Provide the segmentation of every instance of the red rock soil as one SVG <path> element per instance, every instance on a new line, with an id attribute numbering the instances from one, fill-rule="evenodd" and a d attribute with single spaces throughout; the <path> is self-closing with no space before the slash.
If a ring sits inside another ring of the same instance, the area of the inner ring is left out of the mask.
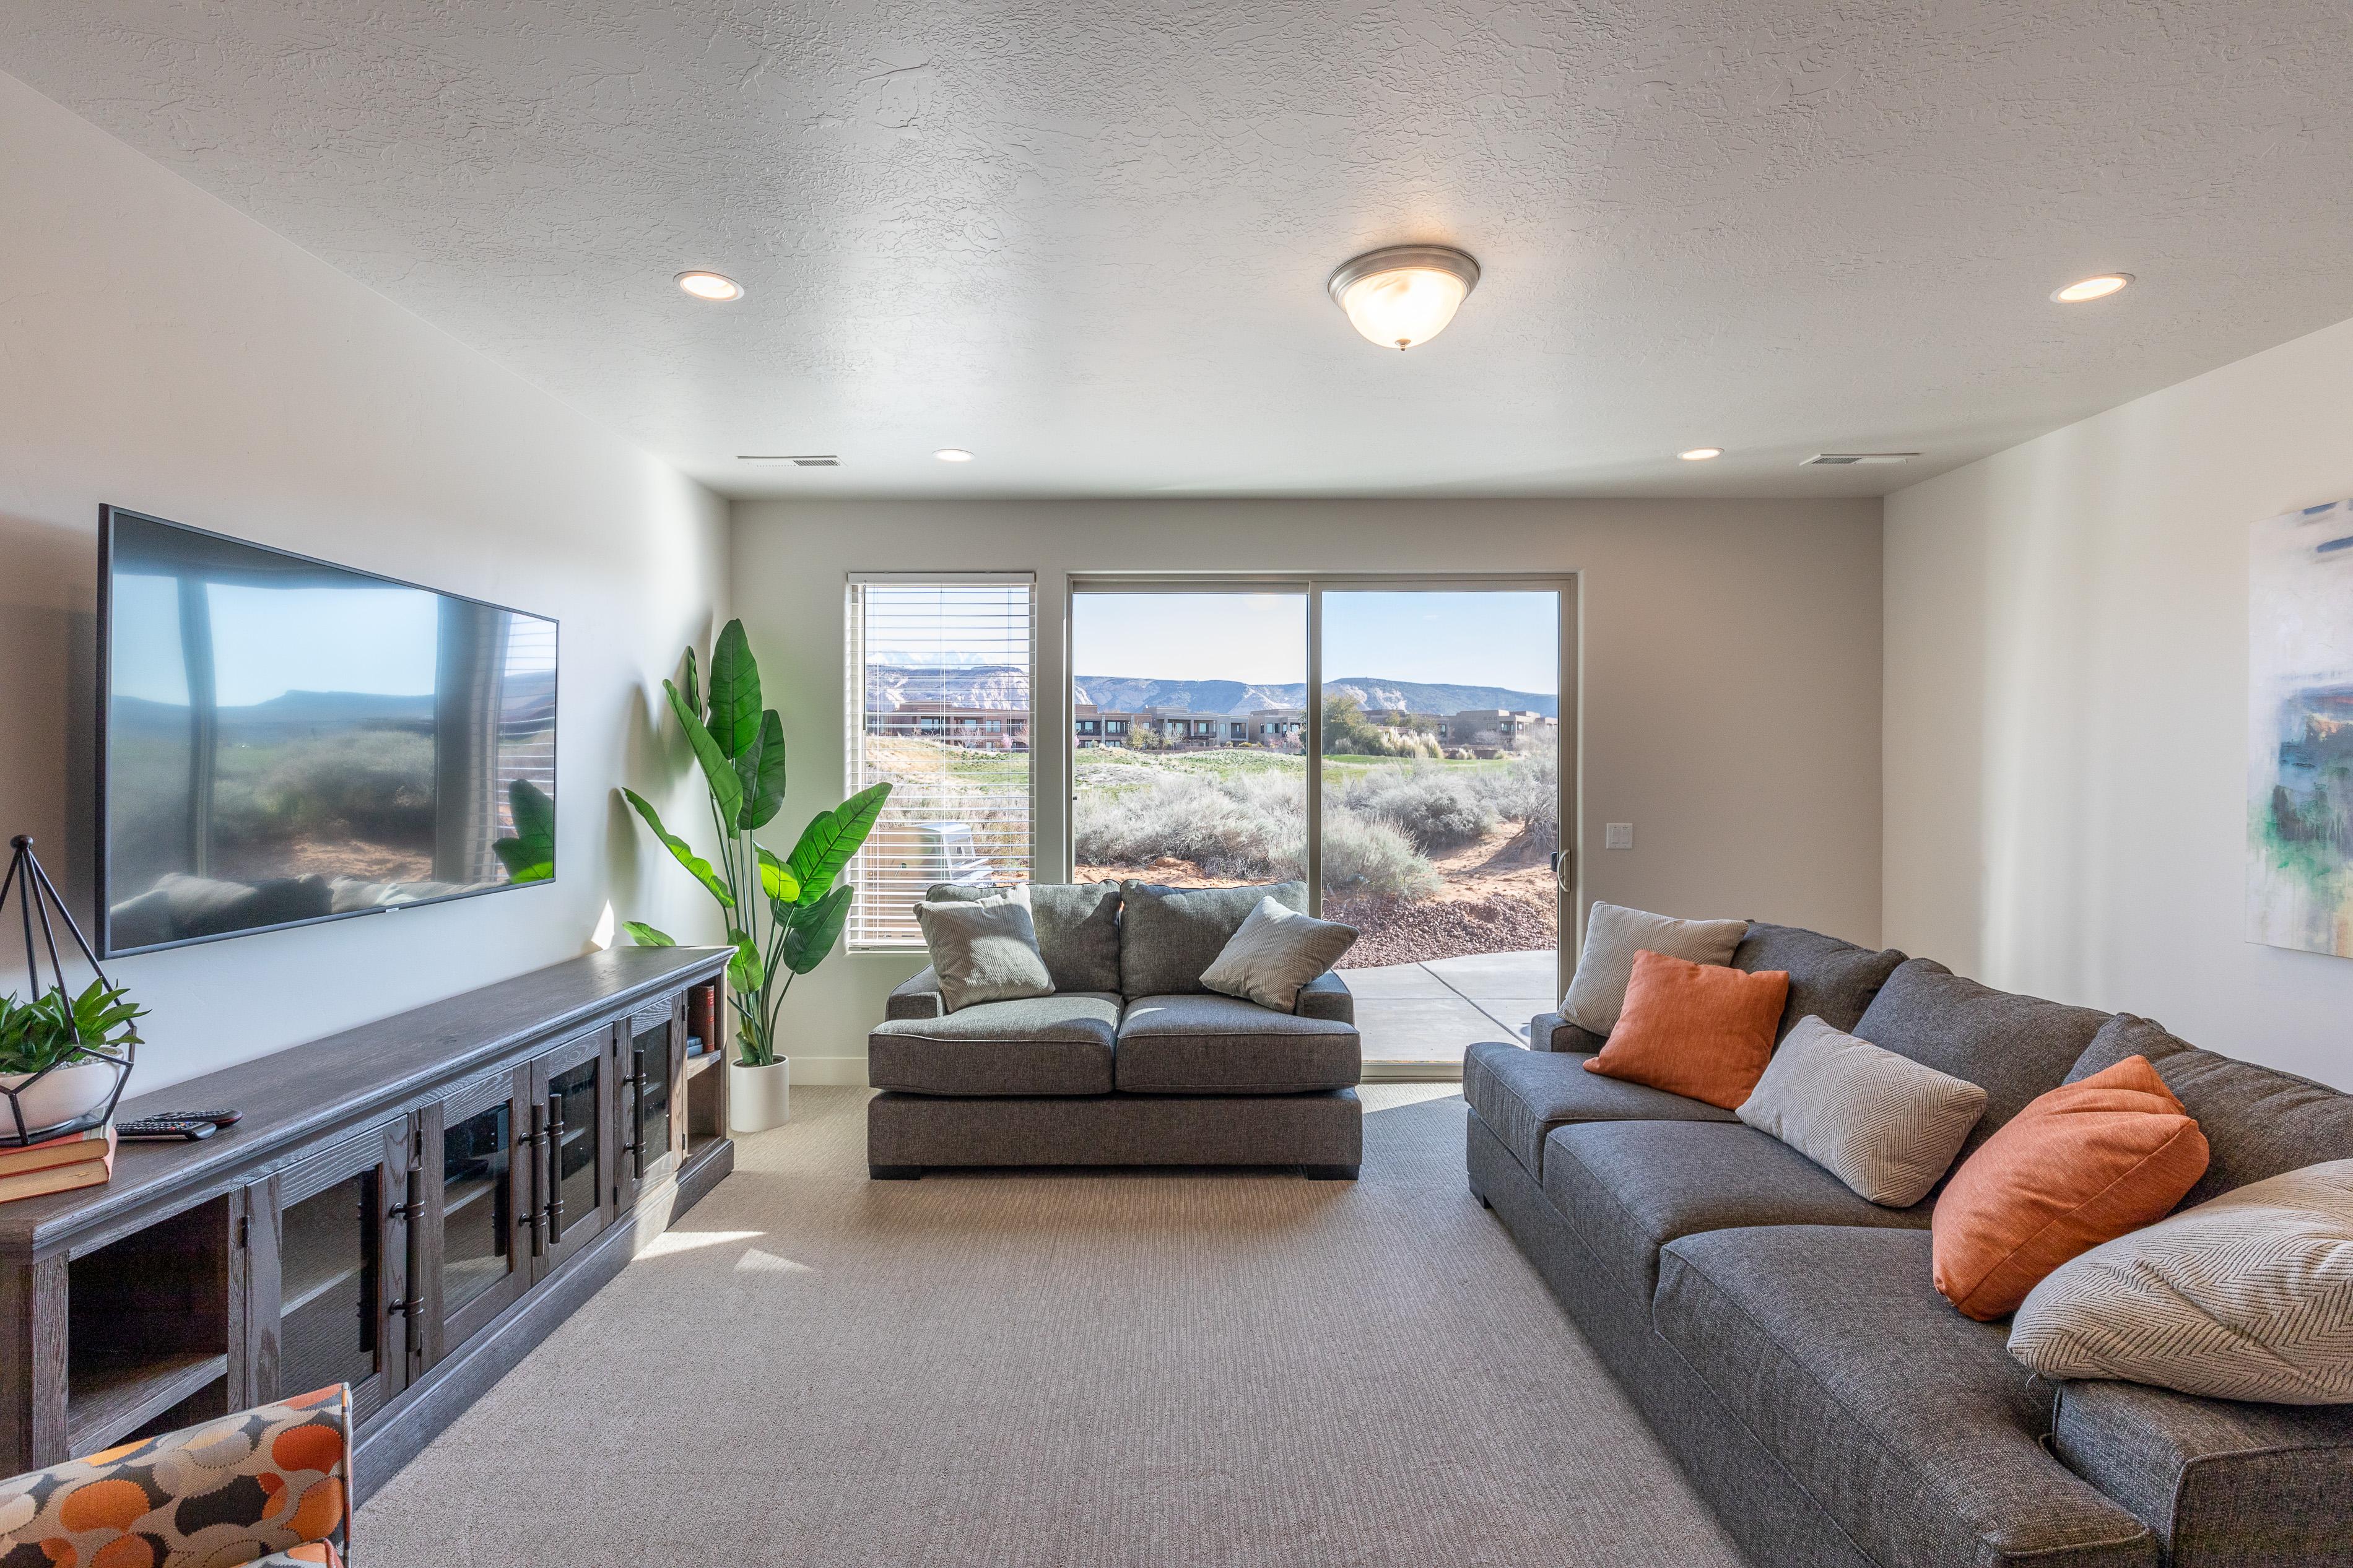
<path id="1" fill-rule="evenodd" d="M 1390 900 L 1335 900 L 1324 907 L 1325 917 L 1356 926 L 1361 935 L 1338 967 L 1358 969 L 1481 953 L 1550 949 L 1556 943 L 1556 902 L 1549 858 L 1551 844 L 1507 826 L 1470 847 L 1433 860 L 1443 884 L 1431 899 L 1412 903 Z M 1081 880 L 1132 878 L 1171 887 L 1235 886 L 1233 879 L 1208 876 L 1193 862 L 1165 857 L 1142 867 L 1080 866 L 1076 870 Z"/>

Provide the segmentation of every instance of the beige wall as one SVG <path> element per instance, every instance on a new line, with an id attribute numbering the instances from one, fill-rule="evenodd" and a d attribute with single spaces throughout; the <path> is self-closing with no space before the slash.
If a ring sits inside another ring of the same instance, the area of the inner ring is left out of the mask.
<path id="1" fill-rule="evenodd" d="M 2156 1017 L 2193 1041 L 2353 1088 L 2353 961 L 2257 946 L 2243 940 L 2249 527 L 2283 511 L 2353 494 L 2353 322 L 2257 355 L 1895 494 L 1886 505 L 1885 939 L 2001 986 Z"/>
<path id="2" fill-rule="evenodd" d="M 785 698 L 792 791 L 776 837 L 840 796 L 843 776 L 841 612 L 845 574 L 855 571 L 1035 570 L 1039 578 L 1041 691 L 1065 680 L 1059 617 L 1071 573 L 1229 569 L 1577 573 L 1582 587 L 1582 822 L 1586 895 L 1687 915 L 1755 915 L 1873 941 L 1880 925 L 1881 507 L 1869 500 L 1812 503 L 1532 501 L 761 502 L 735 506 L 736 595 L 769 690 Z M 919 956 L 840 955 L 797 985 L 786 1010 L 786 1046 L 803 1079 L 862 1081 L 863 1040 L 889 987 L 921 966 Z M 1066 756 L 1054 747 L 1040 754 L 1040 877 L 1064 876 Z M 1635 821 L 1635 851 L 1601 852 L 1601 823 Z"/>
<path id="3" fill-rule="evenodd" d="M 562 626 L 559 882 L 453 904 L 129 958 L 111 967 L 153 1011 L 134 1089 L 148 1089 L 583 952 L 610 897 L 628 912 L 704 931 L 704 906 L 651 868 L 609 794 L 620 780 L 662 781 L 665 801 L 684 770 L 651 730 L 647 695 L 689 638 L 705 637 L 724 585 L 725 505 L 707 490 L 3 75 L 0 79 L 0 833 L 32 832 L 55 876 L 86 902 L 88 846 L 69 840 L 69 822 L 87 816 L 97 508 L 104 500 L 560 617 Z M 0 987 L 21 987 L 22 976 L 0 962 Z"/>

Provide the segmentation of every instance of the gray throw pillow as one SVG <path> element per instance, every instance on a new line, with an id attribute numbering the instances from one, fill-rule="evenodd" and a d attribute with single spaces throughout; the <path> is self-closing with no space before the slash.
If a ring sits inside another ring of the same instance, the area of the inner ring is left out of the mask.
<path id="1" fill-rule="evenodd" d="M 1013 887 L 996 897 L 974 900 L 923 901 L 915 908 L 946 1009 L 952 1013 L 976 1004 L 1053 994 L 1054 985 L 1039 952 L 1026 888 Z"/>
<path id="2" fill-rule="evenodd" d="M 1041 955 L 1058 993 L 1117 994 L 1120 990 L 1120 888 L 1115 881 L 1080 884 L 1025 883 Z M 990 885 L 937 884 L 927 890 L 926 899 L 934 902 L 969 900 L 1001 895 L 1008 889 Z"/>
<path id="3" fill-rule="evenodd" d="M 1740 1121 L 1788 1144 L 1831 1173 L 1865 1200 L 1892 1208 L 1909 1208 L 1925 1198 L 1948 1168 L 1986 1108 L 1987 1090 L 1833 1028 L 1811 1016 L 1799 1023 L 1775 1054 L 1747 1100 L 1736 1109 Z"/>
<path id="4" fill-rule="evenodd" d="M 1286 909 L 1271 898 L 1263 896 L 1216 959 L 1201 975 L 1201 984 L 1210 991 L 1239 997 L 1283 1013 L 1293 1012 L 1301 987 L 1329 971 L 1357 938 L 1357 930 L 1341 923 L 1323 921 Z"/>
<path id="5" fill-rule="evenodd" d="M 1606 1037 L 1614 1029 L 1622 1010 L 1636 952 L 1649 951 L 1698 963 L 1728 966 L 1748 927 L 1745 920 L 1683 921 L 1596 901 L 1588 915 L 1584 947 L 1560 1009 L 1568 1021 L 1597 1036 Z"/>
<path id="6" fill-rule="evenodd" d="M 1263 898 L 1271 897 L 1282 906 L 1304 913 L 1307 889 L 1303 881 L 1223 888 L 1180 888 L 1131 880 L 1122 884 L 1121 945 L 1122 993 L 1130 1000 L 1155 995 L 1203 993 L 1202 975 Z"/>
<path id="7" fill-rule="evenodd" d="M 2035 1287 L 2015 1316 L 2009 1342 L 2010 1353 L 2034 1372 L 2053 1379 L 2121 1379 L 2212 1398 L 2293 1405 L 2353 1405 L 2353 1161 L 2334 1161 L 2269 1177 L 2105 1243 L 2063 1264 Z"/>

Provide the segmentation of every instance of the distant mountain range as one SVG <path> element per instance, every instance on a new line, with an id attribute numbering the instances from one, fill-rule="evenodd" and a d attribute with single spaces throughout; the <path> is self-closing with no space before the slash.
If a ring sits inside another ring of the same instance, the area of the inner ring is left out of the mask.
<path id="1" fill-rule="evenodd" d="M 1012 665 L 958 667 L 869 664 L 867 701 L 871 710 L 886 711 L 918 703 L 990 710 L 1024 710 L 1031 706 L 1028 672 Z M 1245 714 L 1258 709 L 1299 708 L 1305 702 L 1305 683 L 1255 684 L 1230 680 L 1187 681 L 1145 678 L 1080 675 L 1074 681 L 1076 700 L 1124 712 L 1149 707 L 1221 714 Z M 1556 717 L 1557 697 L 1498 687 L 1417 682 L 1349 676 L 1327 681 L 1327 690 L 1353 695 L 1369 711 L 1400 710 L 1443 715 L 1482 708 L 1530 710 Z"/>

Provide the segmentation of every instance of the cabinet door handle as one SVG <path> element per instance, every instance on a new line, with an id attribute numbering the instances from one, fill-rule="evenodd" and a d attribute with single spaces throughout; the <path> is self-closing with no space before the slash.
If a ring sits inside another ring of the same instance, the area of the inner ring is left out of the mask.
<path id="1" fill-rule="evenodd" d="M 643 1105 L 646 1052 L 641 1047 L 633 1049 L 630 1082 L 634 1087 L 631 1101 L 631 1114 L 628 1120 L 627 1149 L 632 1158 L 634 1176 L 641 1182 L 645 1173 L 644 1136 L 644 1110 Z"/>
<path id="2" fill-rule="evenodd" d="M 522 1205 L 525 1222 L 530 1228 L 532 1257 L 543 1256 L 545 1249 L 543 1229 L 542 1194 L 544 1187 L 543 1165 L 547 1141 L 544 1125 L 544 1107 L 533 1100 L 531 1110 L 532 1131 L 519 1142 L 528 1152 L 521 1166 L 529 1177 L 529 1192 L 523 1195 Z"/>
<path id="3" fill-rule="evenodd" d="M 551 1089 L 546 1104 L 546 1142 L 545 1163 L 548 1177 L 548 1196 L 545 1206 L 548 1247 L 561 1244 L 565 1219 L 562 1187 L 561 1154 L 565 1125 L 561 1090 Z"/>

